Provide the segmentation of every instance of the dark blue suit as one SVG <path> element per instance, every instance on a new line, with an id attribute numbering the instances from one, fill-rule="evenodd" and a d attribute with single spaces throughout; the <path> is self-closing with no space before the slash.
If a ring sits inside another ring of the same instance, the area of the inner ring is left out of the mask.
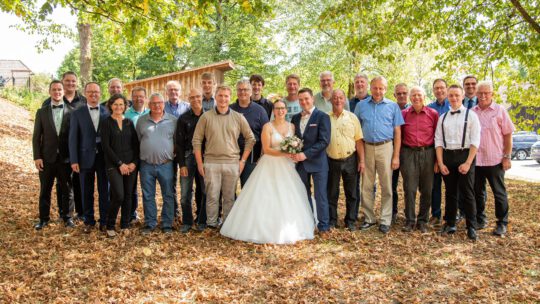
<path id="1" fill-rule="evenodd" d="M 104 160 L 104 154 L 101 145 L 101 139 L 99 135 L 99 126 L 97 131 L 95 130 L 88 107 L 84 105 L 75 110 L 71 115 L 71 119 L 69 137 L 69 151 L 71 164 L 79 164 L 80 172 L 80 179 L 84 219 L 85 225 L 95 225 L 94 212 L 94 186 L 95 176 L 97 175 L 99 202 L 100 220 L 99 218 L 100 225 L 106 225 L 106 216 L 109 204 L 108 185 Z M 100 117 L 100 121 L 109 116 L 108 112 L 103 106 L 99 106 Z"/>
<path id="2" fill-rule="evenodd" d="M 307 159 L 297 164 L 296 168 L 306 188 L 311 205 L 312 205 L 311 196 L 311 184 L 310 179 L 313 178 L 319 232 L 329 230 L 329 208 L 327 196 L 328 162 L 326 149 L 330 142 L 331 128 L 330 119 L 328 115 L 315 108 L 312 113 L 307 123 L 303 135 L 300 129 L 301 113 L 294 115 L 291 121 L 295 126 L 295 135 L 304 140 L 304 145 L 303 152 Z"/>

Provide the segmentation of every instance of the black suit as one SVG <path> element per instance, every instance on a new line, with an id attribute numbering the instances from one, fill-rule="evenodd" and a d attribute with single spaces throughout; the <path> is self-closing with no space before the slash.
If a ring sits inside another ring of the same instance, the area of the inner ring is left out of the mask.
<path id="1" fill-rule="evenodd" d="M 71 111 L 69 107 L 63 106 L 63 115 L 59 133 L 57 133 L 53 117 L 52 108 L 49 104 L 38 110 L 36 114 L 33 137 L 32 139 L 33 147 L 34 160 L 43 159 L 43 170 L 39 172 L 40 184 L 39 209 L 41 221 L 49 221 L 50 217 L 50 209 L 51 193 L 55 177 L 62 192 L 59 204 L 62 219 L 66 222 L 71 216 L 69 209 L 69 178 L 71 171 L 69 160 L 68 143 L 70 115 Z"/>

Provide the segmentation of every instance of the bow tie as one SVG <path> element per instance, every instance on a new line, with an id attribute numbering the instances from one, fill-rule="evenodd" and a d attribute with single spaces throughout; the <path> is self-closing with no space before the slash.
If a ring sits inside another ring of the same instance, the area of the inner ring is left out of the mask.
<path id="1" fill-rule="evenodd" d="M 309 116 L 311 113 L 307 111 L 302 111 L 301 114 L 302 117 Z"/>
<path id="2" fill-rule="evenodd" d="M 451 111 L 450 114 L 452 115 L 461 113 L 461 111 L 459 110 L 455 111 Z"/>
<path id="3" fill-rule="evenodd" d="M 59 104 L 61 105 L 52 105 L 52 109 L 63 109 L 63 104 Z"/>
<path id="4" fill-rule="evenodd" d="M 96 106 L 97 107 L 90 107 L 90 110 L 97 110 L 100 108 Z"/>

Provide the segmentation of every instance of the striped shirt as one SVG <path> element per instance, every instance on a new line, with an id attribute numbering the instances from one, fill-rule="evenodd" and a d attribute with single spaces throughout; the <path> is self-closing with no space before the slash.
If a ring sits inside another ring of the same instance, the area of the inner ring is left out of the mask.
<path id="1" fill-rule="evenodd" d="M 476 166 L 494 166 L 500 164 L 502 161 L 504 153 L 504 142 L 503 137 L 512 133 L 515 129 L 506 109 L 496 103 L 492 102 L 490 106 L 482 110 L 479 106 L 476 106 L 472 109 L 478 116 L 481 126 L 481 140 L 476 157 Z"/>

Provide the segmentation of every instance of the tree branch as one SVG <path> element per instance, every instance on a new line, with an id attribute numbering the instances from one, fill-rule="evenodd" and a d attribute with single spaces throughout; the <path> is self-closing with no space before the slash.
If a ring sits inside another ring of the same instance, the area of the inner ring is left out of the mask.
<path id="1" fill-rule="evenodd" d="M 540 33 L 540 24 L 533 19 L 523 7 L 520 3 L 519 0 L 509 0 L 512 4 L 518 11 L 521 15 L 530 25 L 539 35 Z"/>

